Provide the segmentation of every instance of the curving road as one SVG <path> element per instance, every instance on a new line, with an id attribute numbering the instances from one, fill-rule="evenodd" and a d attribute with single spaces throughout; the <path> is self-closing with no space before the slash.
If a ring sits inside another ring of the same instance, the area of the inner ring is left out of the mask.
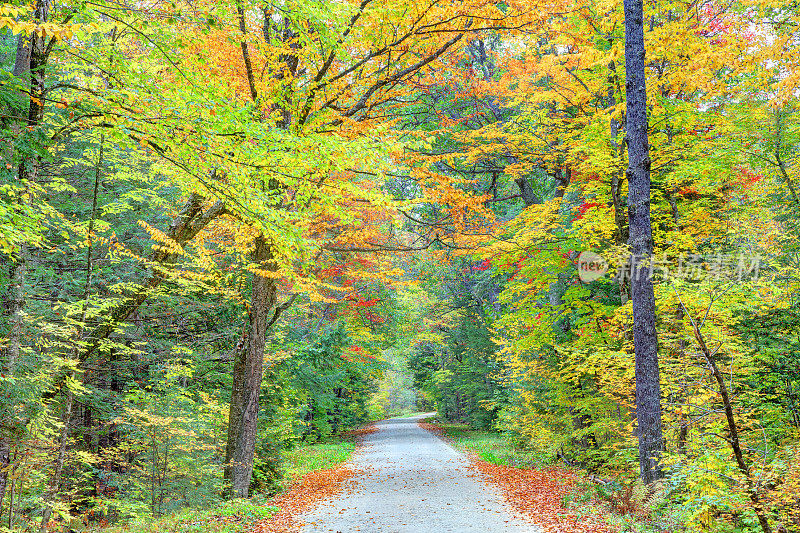
<path id="1" fill-rule="evenodd" d="M 313 510 L 299 517 L 305 533 L 341 532 L 441 533 L 446 532 L 538 533 L 536 527 L 513 515 L 496 491 L 482 480 L 479 474 L 470 468 L 465 457 L 439 438 L 418 426 L 419 417 L 400 419 L 391 419 L 377 423 L 378 431 L 365 437 L 363 445 L 351 461 L 357 473 L 349 490 L 332 500 L 324 502 Z"/>

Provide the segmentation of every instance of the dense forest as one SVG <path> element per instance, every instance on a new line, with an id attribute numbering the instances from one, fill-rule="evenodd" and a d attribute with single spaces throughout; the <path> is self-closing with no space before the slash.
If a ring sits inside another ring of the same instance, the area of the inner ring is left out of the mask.
<path id="1" fill-rule="evenodd" d="M 500 434 L 544 462 L 566 464 L 622 491 L 640 485 L 684 531 L 800 531 L 800 60 L 800 6 L 783 0 L 681 1 L 464 0 L 104 1 L 13 0 L 0 5 L 0 531 L 54 531 L 105 526 L 259 494 L 270 496 L 282 488 L 281 452 L 339 436 L 371 420 L 416 410 L 437 410 L 441 418 Z M 654 522 L 630 531 L 667 531 Z"/>

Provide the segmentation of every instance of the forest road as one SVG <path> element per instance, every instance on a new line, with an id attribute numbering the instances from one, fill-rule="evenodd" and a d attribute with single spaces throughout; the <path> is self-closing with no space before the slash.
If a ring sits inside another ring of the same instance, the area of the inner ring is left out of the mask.
<path id="1" fill-rule="evenodd" d="M 421 417 L 391 419 L 377 423 L 377 431 L 367 436 L 351 462 L 357 473 L 346 491 L 299 517 L 304 533 L 340 532 L 423 533 L 469 533 L 538 533 L 539 529 L 518 516 L 504 503 L 498 491 L 484 482 L 480 474 L 469 467 L 468 459 L 442 440 L 419 426 L 417 422 Z"/>

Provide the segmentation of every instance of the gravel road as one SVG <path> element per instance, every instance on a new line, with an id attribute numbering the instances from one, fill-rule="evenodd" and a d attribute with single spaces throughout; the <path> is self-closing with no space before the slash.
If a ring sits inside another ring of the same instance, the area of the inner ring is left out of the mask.
<path id="1" fill-rule="evenodd" d="M 442 440 L 417 425 L 420 417 L 386 420 L 377 424 L 378 431 L 366 436 L 362 448 L 353 456 L 352 465 L 357 472 L 349 489 L 332 500 L 324 502 L 311 511 L 298 517 L 304 525 L 303 533 L 341 532 L 434 533 L 448 532 L 537 533 L 538 528 L 515 516 L 496 491 L 482 480 L 480 474 L 469 468 L 467 459 Z"/>

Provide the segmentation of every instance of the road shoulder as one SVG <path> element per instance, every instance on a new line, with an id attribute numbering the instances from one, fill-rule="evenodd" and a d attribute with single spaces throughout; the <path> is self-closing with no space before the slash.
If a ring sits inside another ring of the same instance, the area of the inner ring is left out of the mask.
<path id="1" fill-rule="evenodd" d="M 609 526 L 601 522 L 600 518 L 585 514 L 580 514 L 574 509 L 566 509 L 562 503 L 574 489 L 576 478 L 575 474 L 557 466 L 545 468 L 520 468 L 495 464 L 482 460 L 477 454 L 462 446 L 440 425 L 427 420 L 417 422 L 422 428 L 438 436 L 467 456 L 471 467 L 482 475 L 487 482 L 498 489 L 507 504 L 539 527 L 543 533 L 613 533 Z"/>

